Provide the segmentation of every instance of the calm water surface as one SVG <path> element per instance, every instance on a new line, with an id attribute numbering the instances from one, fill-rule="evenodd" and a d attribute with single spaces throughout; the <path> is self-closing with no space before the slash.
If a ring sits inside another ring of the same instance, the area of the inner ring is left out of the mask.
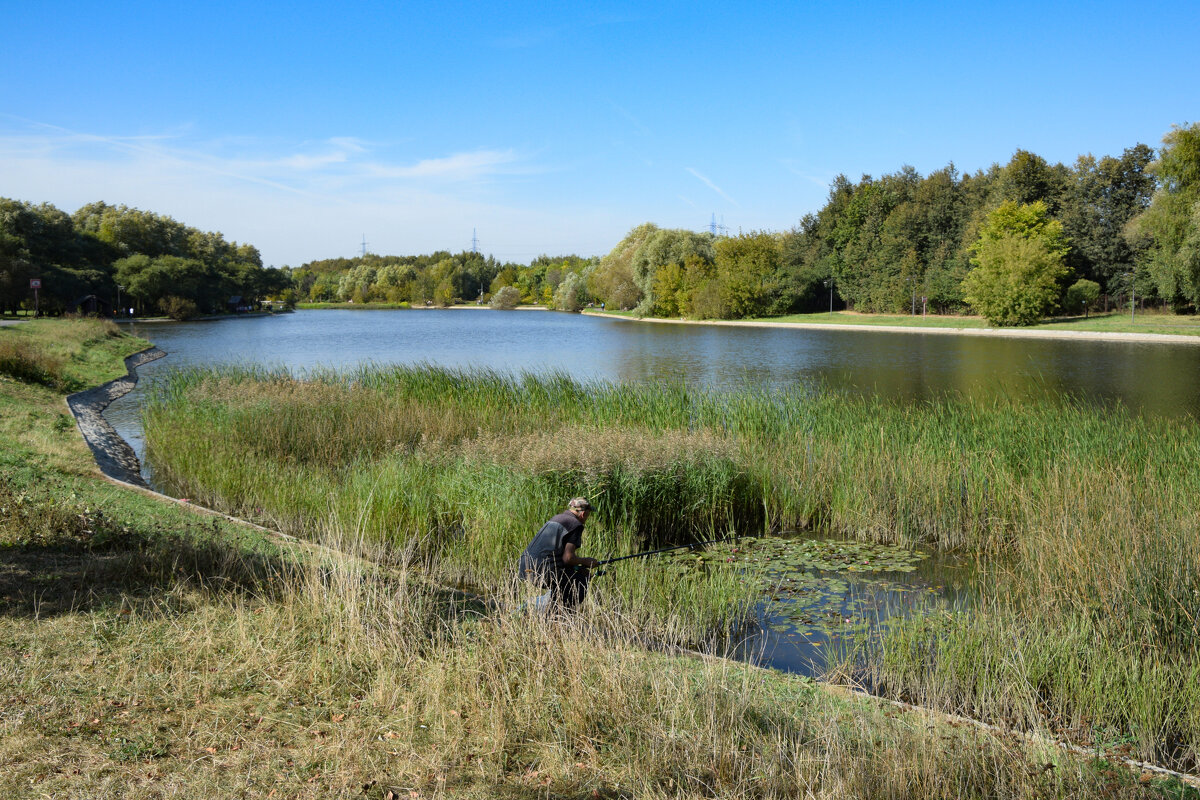
<path id="1" fill-rule="evenodd" d="M 1172 418 L 1200 418 L 1200 346 L 1129 343 L 1002 339 L 915 333 L 897 334 L 857 329 L 797 330 L 651 324 L 539 311 L 459 310 L 387 311 L 316 310 L 279 316 L 206 322 L 133 324 L 133 332 L 154 342 L 170 355 L 140 369 L 140 387 L 112 405 L 106 415 L 141 456 L 143 445 L 138 409 L 146 387 L 178 367 L 229 362 L 285 366 L 297 370 L 314 367 L 348 367 L 368 362 L 486 367 L 509 372 L 563 370 L 582 380 L 681 382 L 694 387 L 731 388 L 748 383 L 778 391 L 808 391 L 823 387 L 910 402 L 950 395 L 1029 398 L 1066 392 L 1095 403 L 1123 405 L 1140 414 Z M 836 624 L 860 628 L 871 621 L 908 613 L 912 604 L 962 605 L 965 594 L 956 570 L 931 560 L 928 567 L 908 575 L 840 576 L 820 612 L 835 623 L 816 628 L 793 625 L 762 606 L 756 630 L 750 630 L 741 650 L 745 657 L 786 670 L 811 673 L 822 652 L 842 640 Z"/>
<path id="2" fill-rule="evenodd" d="M 858 329 L 802 330 L 651 324 L 551 312 L 460 310 L 311 310 L 276 316 L 187 323 L 134 323 L 131 331 L 152 341 L 170 355 L 141 369 L 140 387 L 112 405 L 105 415 L 141 456 L 143 445 L 138 409 L 146 387 L 175 367 L 230 362 L 286 366 L 293 369 L 352 366 L 368 362 L 409 364 L 423 362 L 455 367 L 480 366 L 509 372 L 563 370 L 582 380 L 681 382 L 695 387 L 730 388 L 747 383 L 780 391 L 808 391 L 820 386 L 912 402 L 948 395 L 1034 397 L 1065 392 L 1098 403 L 1120 404 L 1145 415 L 1200 419 L 1200 345 L 1005 339 L 913 333 L 889 333 Z"/>

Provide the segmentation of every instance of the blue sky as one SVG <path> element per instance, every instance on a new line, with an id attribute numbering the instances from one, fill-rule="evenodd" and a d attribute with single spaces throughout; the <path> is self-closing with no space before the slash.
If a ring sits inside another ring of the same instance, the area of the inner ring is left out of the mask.
<path id="1" fill-rule="evenodd" d="M 540 254 L 604 254 L 637 223 L 702 230 L 714 214 L 731 230 L 786 230 L 823 205 L 833 176 L 881 175 L 909 163 L 924 175 L 953 161 L 964 172 L 1006 162 L 1018 147 L 1069 164 L 1081 153 L 1116 154 L 1140 141 L 1155 147 L 1172 125 L 1200 120 L 1200 5 L 1194 2 L 1058 4 L 816 3 L 595 3 L 591 4 L 445 3 L 79 3 L 0 1 L 0 196 L 53 204 L 69 212 L 94 199 L 144 208 L 261 248 L 265 263 L 280 265 L 358 253 L 364 234 L 371 252 L 403 254 L 470 249 L 475 229 L 481 251 L 523 263 Z"/>

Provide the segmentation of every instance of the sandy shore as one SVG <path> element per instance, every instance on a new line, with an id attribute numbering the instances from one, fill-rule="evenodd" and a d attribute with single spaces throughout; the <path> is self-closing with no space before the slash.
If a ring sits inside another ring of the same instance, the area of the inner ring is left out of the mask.
<path id="1" fill-rule="evenodd" d="M 781 328 L 812 330 L 860 331 L 911 334 L 958 335 L 1000 338 L 1159 343 L 1200 345 L 1200 336 L 1142 333 L 1090 331 L 1060 331 L 1041 329 L 1001 328 L 926 327 L 883 325 L 783 322 L 739 320 L 721 320 L 707 321 L 653 318 L 642 319 L 600 312 L 588 311 L 586 315 L 637 323 L 746 327 Z"/>

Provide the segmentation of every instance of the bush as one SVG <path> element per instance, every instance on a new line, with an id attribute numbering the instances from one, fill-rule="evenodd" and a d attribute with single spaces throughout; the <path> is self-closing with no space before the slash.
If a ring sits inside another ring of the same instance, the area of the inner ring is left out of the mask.
<path id="1" fill-rule="evenodd" d="M 168 296 L 159 301 L 159 307 L 166 315 L 172 319 L 181 321 L 196 318 L 199 314 L 199 310 L 196 304 L 191 300 L 175 296 Z"/>
<path id="2" fill-rule="evenodd" d="M 519 290 L 511 286 L 506 286 L 499 289 L 493 296 L 489 303 L 491 308 L 506 310 L 510 310 L 516 307 L 520 301 L 520 294 Z"/>
<path id="3" fill-rule="evenodd" d="M 1079 313 L 1083 311 L 1089 306 L 1094 307 L 1102 289 L 1098 283 L 1085 279 L 1081 279 L 1068 288 L 1064 304 L 1066 310 L 1072 313 Z"/>

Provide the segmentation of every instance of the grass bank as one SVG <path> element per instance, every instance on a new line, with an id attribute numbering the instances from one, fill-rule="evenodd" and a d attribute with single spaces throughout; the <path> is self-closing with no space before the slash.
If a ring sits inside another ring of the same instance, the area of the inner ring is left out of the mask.
<path id="1" fill-rule="evenodd" d="M 1200 425 L 1141 418 L 1064 399 L 1031 402 L 948 400 L 906 405 L 838 395 L 773 395 L 751 390 L 716 394 L 671 387 L 576 383 L 563 375 L 518 376 L 406 366 L 314 375 L 303 381 L 283 372 L 229 369 L 184 373 L 162 388 L 146 416 L 147 441 L 158 475 L 182 492 L 308 535 L 324 526 L 348 531 L 397 552 L 412 553 L 443 575 L 498 590 L 531 531 L 571 494 L 588 493 L 602 510 L 589 526 L 589 550 L 618 553 L 750 529 L 817 529 L 865 540 L 974 552 L 988 575 L 975 613 L 900 628 L 879 644 L 875 658 L 841 666 L 893 695 L 1020 726 L 1095 732 L 1148 758 L 1191 769 L 1200 745 L 1200 657 L 1194 608 L 1200 593 L 1200 523 L 1193 506 L 1200 493 Z M 648 570 L 630 571 L 596 591 L 599 604 L 668 640 L 687 641 L 700 631 L 734 624 L 752 583 L 718 562 L 690 583 L 666 585 Z"/>
<path id="2" fill-rule="evenodd" d="M 103 482 L 65 415 L 61 391 L 0 374 L 0 649 L 0 794 L 6 797 L 464 797 L 739 798 L 920 796 L 936 798 L 1133 797 L 1183 796 L 1185 790 L 1048 750 L 817 691 L 813 684 L 721 661 L 697 661 L 651 654 L 631 646 L 619 616 L 587 612 L 570 624 L 475 608 L 430 585 L 414 564 L 356 538 L 354 529 L 326 528 L 318 533 L 343 553 L 294 548 L 241 526 Z M 75 341 L 83 358 L 65 360 L 65 375 L 87 385 L 124 374 L 119 358 L 146 345 L 60 321 L 40 331 L 39 345 Z M 84 354 L 93 347 L 110 348 L 108 360 Z"/>
<path id="3" fill-rule="evenodd" d="M 1128 312 L 1093 313 L 1087 316 L 1053 318 L 1034 325 L 1005 330 L 1020 331 L 1120 333 L 1155 335 L 1173 335 L 1200 336 L 1200 316 L 1176 314 L 1155 310 L 1136 313 L 1132 319 Z M 939 329 L 984 330 L 990 327 L 981 317 L 950 315 L 904 315 L 872 314 L 844 311 L 822 312 L 738 320 L 733 322 L 864 327 L 900 327 L 918 329 Z M 606 315 L 642 319 L 631 312 L 607 311 Z M 594 308 L 583 312 L 599 313 Z"/>
<path id="4" fill-rule="evenodd" d="M 398 302 L 399 303 L 379 302 L 361 303 L 339 302 L 317 302 L 297 303 L 296 308 L 304 310 L 315 309 L 340 309 L 363 310 L 398 309 L 407 309 L 412 307 L 408 301 Z"/>

